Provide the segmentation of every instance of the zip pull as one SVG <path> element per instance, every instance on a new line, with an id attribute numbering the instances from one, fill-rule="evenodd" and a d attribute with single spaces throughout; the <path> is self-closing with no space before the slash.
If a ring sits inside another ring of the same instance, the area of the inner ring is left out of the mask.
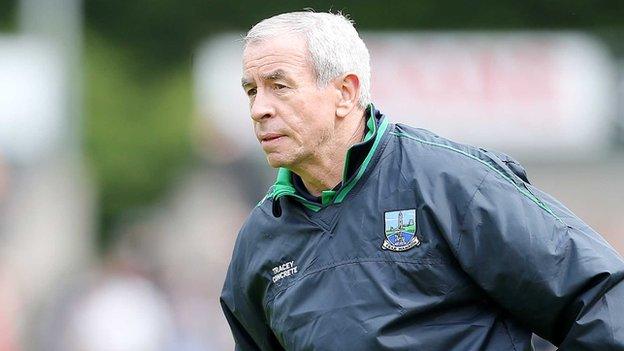
<path id="1" fill-rule="evenodd" d="M 275 197 L 273 198 L 272 209 L 272 214 L 277 218 L 281 217 L 282 213 L 281 204 L 280 206 L 279 200 L 280 202 L 280 197 Z"/>

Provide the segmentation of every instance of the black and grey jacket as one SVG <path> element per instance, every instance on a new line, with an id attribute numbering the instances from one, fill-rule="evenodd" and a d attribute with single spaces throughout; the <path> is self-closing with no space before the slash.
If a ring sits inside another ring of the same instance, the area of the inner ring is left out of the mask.
<path id="1" fill-rule="evenodd" d="M 277 181 L 265 199 L 254 209 L 239 234 L 220 300 L 239 350 L 531 350 L 531 332 L 535 332 L 565 350 L 624 350 L 624 261 L 604 239 L 557 201 L 529 184 L 524 170 L 507 156 L 455 143 L 420 129 L 392 124 L 371 106 L 365 139 L 348 152 L 343 181 L 337 188 L 326 192 L 316 201 L 295 185 L 298 177 L 285 169 L 279 170 Z"/>

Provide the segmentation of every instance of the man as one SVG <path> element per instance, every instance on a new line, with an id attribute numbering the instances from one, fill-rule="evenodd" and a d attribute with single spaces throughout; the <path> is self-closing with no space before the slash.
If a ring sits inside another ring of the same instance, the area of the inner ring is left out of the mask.
<path id="1" fill-rule="evenodd" d="M 249 98 L 254 130 L 270 165 L 279 169 L 276 182 L 245 223 L 238 236 L 221 301 L 239 350 L 529 350 L 533 331 L 565 350 L 624 350 L 624 261 L 603 239 L 556 200 L 530 185 L 523 169 L 509 157 L 446 140 L 426 131 L 392 123 L 370 104 L 369 53 L 350 22 L 339 14 L 301 12 L 278 15 L 258 23 L 246 34 L 242 85 Z"/>

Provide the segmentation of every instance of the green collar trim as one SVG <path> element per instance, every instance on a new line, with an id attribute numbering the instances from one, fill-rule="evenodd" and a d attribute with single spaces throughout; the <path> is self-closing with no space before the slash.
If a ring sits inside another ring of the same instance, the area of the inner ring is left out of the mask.
<path id="1" fill-rule="evenodd" d="M 291 196 L 301 203 L 307 208 L 316 212 L 320 211 L 322 207 L 334 203 L 341 203 L 352 189 L 362 177 L 378 147 L 383 135 L 389 124 L 387 119 L 383 117 L 378 127 L 376 123 L 374 114 L 375 108 L 371 103 L 370 108 L 370 114 L 367 121 L 368 130 L 362 142 L 357 144 L 367 143 L 374 139 L 373 144 L 359 168 L 355 176 L 350 179 L 346 179 L 350 156 L 352 148 L 347 151 L 343 173 L 343 185 L 338 191 L 328 190 L 323 191 L 321 195 L 322 205 L 312 202 L 297 194 L 294 186 L 292 182 L 292 171 L 286 168 L 278 168 L 277 177 L 275 182 L 265 197 L 259 203 L 263 203 L 267 198 L 271 197 L 276 200 L 283 196 Z"/>
<path id="2" fill-rule="evenodd" d="M 265 198 L 272 197 L 275 199 L 277 199 L 283 196 L 291 196 L 296 199 L 309 209 L 315 211 L 315 212 L 320 210 L 321 206 L 312 202 L 297 194 L 291 179 L 292 179 L 292 173 L 289 169 L 285 168 L 279 168 L 276 181 Z"/>
<path id="3" fill-rule="evenodd" d="M 374 137 L 375 139 L 371 148 L 366 157 L 360 166 L 355 177 L 353 178 L 340 189 L 338 193 L 334 199 L 334 203 L 341 203 L 351 190 L 362 177 L 369 164 L 379 145 L 383 135 L 388 126 L 388 120 L 384 117 L 381 122 L 378 129 L 373 132 L 370 136 L 370 138 Z M 374 125 L 374 118 L 372 118 L 368 121 L 372 120 Z"/>
<path id="4" fill-rule="evenodd" d="M 364 137 L 362 141 L 355 145 L 365 144 L 369 142 L 376 134 L 377 130 L 377 127 L 374 115 L 374 107 L 371 103 L 370 110 L 370 114 L 366 123 L 367 128 L 367 132 Z M 350 156 L 352 152 L 353 147 L 350 147 L 346 154 L 345 160 L 345 164 L 343 170 L 343 184 L 348 180 L 348 176 L 347 172 L 349 167 L 348 166 L 350 163 Z M 371 154 L 369 151 L 369 155 Z"/>

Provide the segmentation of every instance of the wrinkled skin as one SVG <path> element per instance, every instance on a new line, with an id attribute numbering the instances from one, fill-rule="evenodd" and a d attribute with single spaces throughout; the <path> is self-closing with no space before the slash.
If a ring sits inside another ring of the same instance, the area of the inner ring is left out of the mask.
<path id="1" fill-rule="evenodd" d="M 251 115 L 255 133 L 266 155 L 268 163 L 273 167 L 285 167 L 294 169 L 322 164 L 323 158 L 332 153 L 336 119 L 336 104 L 340 97 L 340 92 L 331 84 L 321 88 L 317 83 L 312 65 L 308 58 L 308 51 L 304 40 L 296 36 L 282 36 L 249 44 L 244 51 L 243 60 L 243 87 L 249 98 Z"/>

